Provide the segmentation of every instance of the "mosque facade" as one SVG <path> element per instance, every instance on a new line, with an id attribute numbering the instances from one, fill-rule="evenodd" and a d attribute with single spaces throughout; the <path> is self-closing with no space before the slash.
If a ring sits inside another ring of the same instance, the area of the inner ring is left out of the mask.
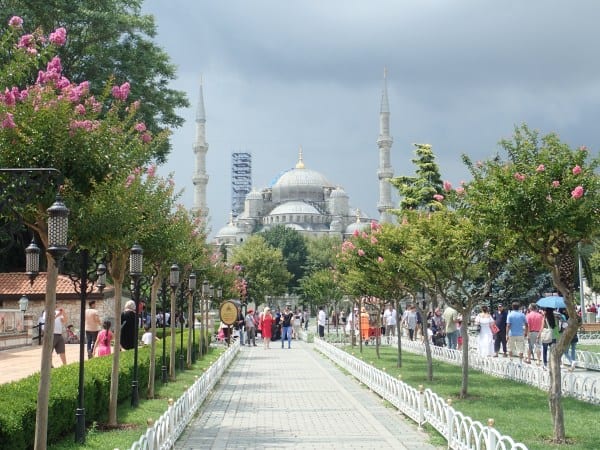
<path id="1" fill-rule="evenodd" d="M 216 233 L 214 244 L 227 250 L 240 245 L 253 234 L 281 225 L 291 228 L 308 237 L 334 236 L 342 239 L 352 235 L 355 231 L 366 229 L 374 219 L 362 213 L 359 208 L 351 208 L 349 196 L 341 186 L 331 183 L 323 174 L 306 166 L 303 159 L 302 149 L 300 147 L 295 167 L 284 172 L 268 187 L 258 190 L 254 189 L 248 193 L 245 199 L 243 212 L 236 217 L 231 214 L 229 222 Z M 394 175 L 390 163 L 390 151 L 393 140 L 389 134 L 389 106 L 385 73 L 381 100 L 380 117 L 380 130 L 377 142 L 379 153 L 379 168 L 377 175 L 379 186 L 379 198 L 376 205 L 380 215 L 378 222 L 390 222 L 392 218 L 391 186 L 388 180 Z M 204 140 L 204 106 L 201 98 L 200 104 L 202 108 L 201 120 L 197 122 L 197 127 L 202 127 L 197 134 L 203 141 L 194 145 L 195 149 L 206 150 L 208 146 Z M 206 202 L 204 189 L 198 189 L 198 199 L 194 209 L 201 210 L 206 207 Z M 204 173 L 197 173 L 194 179 L 197 188 L 208 178 Z M 204 164 L 199 163 L 196 169 L 204 169 Z"/>

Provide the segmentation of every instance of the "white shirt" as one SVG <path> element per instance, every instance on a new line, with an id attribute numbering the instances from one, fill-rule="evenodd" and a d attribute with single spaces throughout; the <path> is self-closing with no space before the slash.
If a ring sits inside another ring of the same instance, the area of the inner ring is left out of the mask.
<path id="1" fill-rule="evenodd" d="M 389 326 L 394 326 L 396 325 L 396 321 L 397 313 L 395 309 L 390 310 L 386 309 L 384 312 L 383 316 L 385 324 Z"/>
<path id="2" fill-rule="evenodd" d="M 323 326 L 325 326 L 326 322 L 326 315 L 324 311 L 325 310 L 320 310 L 318 314 L 318 325 Z"/>
<path id="3" fill-rule="evenodd" d="M 141 339 L 143 344 L 146 345 L 151 345 L 153 337 L 152 332 L 149 331 L 144 333 Z"/>
<path id="4" fill-rule="evenodd" d="M 56 315 L 55 319 L 54 334 L 63 334 L 64 330 L 64 324 L 65 318 L 64 313 L 65 312 L 61 313 L 57 310 L 55 312 Z"/>

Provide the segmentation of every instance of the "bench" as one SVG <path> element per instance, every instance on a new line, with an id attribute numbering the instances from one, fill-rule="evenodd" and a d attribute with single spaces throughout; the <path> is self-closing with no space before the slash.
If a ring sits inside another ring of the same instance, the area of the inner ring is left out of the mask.
<path id="1" fill-rule="evenodd" d="M 595 322 L 597 323 L 585 323 L 581 325 L 581 329 L 585 332 L 596 332 L 596 333 L 600 332 L 600 322 Z"/>

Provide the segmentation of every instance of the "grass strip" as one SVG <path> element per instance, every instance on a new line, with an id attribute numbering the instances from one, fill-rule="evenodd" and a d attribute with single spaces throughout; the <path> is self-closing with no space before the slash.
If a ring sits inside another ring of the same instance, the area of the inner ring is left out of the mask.
<path id="1" fill-rule="evenodd" d="M 226 348 L 222 347 L 211 348 L 209 354 L 201 360 L 197 360 L 190 369 L 177 372 L 176 381 L 170 381 L 163 385 L 160 379 L 155 382 L 155 399 L 145 399 L 145 392 L 140 392 L 140 400 L 138 408 L 131 408 L 129 401 L 118 406 L 118 416 L 119 427 L 115 429 L 107 429 L 104 424 L 93 423 L 88 428 L 85 445 L 74 443 L 74 430 L 72 435 L 57 443 L 48 446 L 48 450 L 62 450 L 85 449 L 96 450 L 117 449 L 126 450 L 146 432 L 148 419 L 157 420 L 168 408 L 168 401 L 171 397 L 175 402 L 195 381 L 197 376 L 201 376 L 203 372 L 215 362 Z M 160 366 L 157 371 L 160 375 Z"/>
<path id="2" fill-rule="evenodd" d="M 516 442 L 522 442 L 531 450 L 544 450 L 556 448 L 572 450 L 600 450 L 600 436 L 597 431 L 600 420 L 600 407 L 564 396 L 562 401 L 568 444 L 558 445 L 552 443 L 553 427 L 549 408 L 547 392 L 516 381 L 494 377 L 474 370 L 469 371 L 468 397 L 464 399 L 459 398 L 462 377 L 460 367 L 433 360 L 433 382 L 426 381 L 427 364 L 424 356 L 410 353 L 405 350 L 402 354 L 402 367 L 397 369 L 397 349 L 390 347 L 380 347 L 381 358 L 377 359 L 374 347 L 363 347 L 362 356 L 357 348 L 345 347 L 346 351 L 395 377 L 401 376 L 402 381 L 415 388 L 422 384 L 443 398 L 451 398 L 453 407 L 464 414 L 486 425 L 488 418 L 494 418 L 496 428 L 503 434 L 511 436 Z"/>

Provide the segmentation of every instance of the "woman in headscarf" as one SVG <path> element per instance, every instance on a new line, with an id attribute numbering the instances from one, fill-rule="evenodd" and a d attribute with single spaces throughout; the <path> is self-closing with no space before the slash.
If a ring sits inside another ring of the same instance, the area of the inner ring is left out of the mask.
<path id="1" fill-rule="evenodd" d="M 125 305 L 124 310 L 121 314 L 121 324 L 120 345 L 123 350 L 134 349 L 138 337 L 135 334 L 136 329 L 135 324 L 136 319 L 135 302 L 132 300 L 128 300 Z"/>

